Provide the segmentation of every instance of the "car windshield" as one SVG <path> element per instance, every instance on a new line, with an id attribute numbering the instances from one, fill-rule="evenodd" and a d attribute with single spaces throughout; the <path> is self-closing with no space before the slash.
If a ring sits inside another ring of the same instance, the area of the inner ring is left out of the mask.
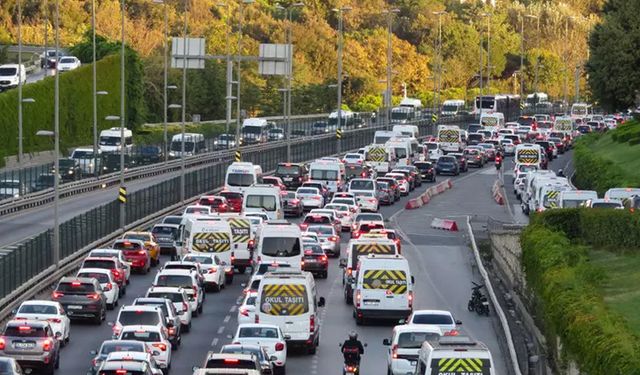
<path id="1" fill-rule="evenodd" d="M 313 169 L 310 174 L 310 178 L 316 180 L 337 180 L 338 178 L 338 171 L 336 170 Z"/>
<path id="2" fill-rule="evenodd" d="M 423 343 L 428 340 L 440 337 L 440 335 L 436 333 L 430 332 L 403 332 L 398 337 L 398 347 L 405 349 L 420 349 Z"/>
<path id="3" fill-rule="evenodd" d="M 277 175 L 291 175 L 296 176 L 300 174 L 300 167 L 296 165 L 278 165 L 276 172 Z"/>
<path id="4" fill-rule="evenodd" d="M 245 202 L 247 208 L 261 208 L 267 211 L 276 211 L 276 197 L 272 195 L 247 195 L 246 200 L 246 204 Z"/>
<path id="5" fill-rule="evenodd" d="M 321 215 L 307 215 L 304 220 L 303 222 L 309 224 L 327 224 L 331 223 L 331 219 L 327 216 Z"/>
<path id="6" fill-rule="evenodd" d="M 405 148 L 401 148 L 397 147 L 399 148 L 394 148 L 395 153 L 397 157 L 398 158 L 402 159 L 403 158 L 407 158 L 407 151 Z"/>
<path id="7" fill-rule="evenodd" d="M 196 213 L 199 214 L 208 214 L 210 211 L 209 207 L 205 206 L 200 206 L 202 207 L 188 207 L 185 209 L 185 213 L 190 214 Z"/>
<path id="8" fill-rule="evenodd" d="M 80 272 L 79 274 L 78 272 L 78 277 L 89 278 L 95 278 L 99 283 L 104 284 L 109 283 L 110 281 L 109 277 L 105 273 L 91 272 Z"/>
<path id="9" fill-rule="evenodd" d="M 4 68 L 0 68 L 0 76 L 12 76 L 16 75 L 17 71 L 17 68 L 9 67 L 2 67 Z"/>
<path id="10" fill-rule="evenodd" d="M 413 317 L 412 324 L 423 324 L 444 325 L 450 325 L 455 323 L 450 315 L 444 314 L 417 314 Z"/>
<path id="11" fill-rule="evenodd" d="M 28 304 L 30 305 L 22 305 L 18 311 L 19 314 L 49 314 L 54 315 L 58 313 L 58 309 L 54 306 L 50 305 L 34 305 Z"/>
<path id="12" fill-rule="evenodd" d="M 333 231 L 333 227 L 327 226 L 317 226 L 313 225 L 307 228 L 308 233 L 309 232 L 313 232 L 321 236 L 330 236 L 334 234 Z"/>
<path id="13" fill-rule="evenodd" d="M 359 214 L 355 219 L 356 222 L 365 221 L 383 221 L 383 219 L 381 215 L 377 214 Z"/>
<path id="14" fill-rule="evenodd" d="M 60 63 L 74 63 L 75 61 L 75 59 L 71 58 L 61 58 L 60 61 Z"/>
<path id="15" fill-rule="evenodd" d="M 262 241 L 262 254 L 266 256 L 277 257 L 290 257 L 300 255 L 301 251 L 301 245 L 300 241 L 298 237 L 265 237 Z"/>
<path id="16" fill-rule="evenodd" d="M 148 306 L 156 306 L 160 308 L 163 312 L 165 316 L 168 316 L 169 314 L 166 303 L 162 302 L 152 301 L 136 301 L 135 305 Z"/>
<path id="17" fill-rule="evenodd" d="M 116 268 L 115 263 L 113 260 L 107 259 L 88 259 L 83 262 L 82 268 L 95 268 L 108 269 L 112 269 Z"/>
<path id="18" fill-rule="evenodd" d="M 374 187 L 374 182 L 370 180 L 352 180 L 350 184 L 349 188 L 353 190 L 372 190 L 376 187 Z"/>
<path id="19" fill-rule="evenodd" d="M 351 205 L 355 205 L 353 199 L 348 199 L 344 198 L 346 199 L 334 199 L 333 198 L 332 203 L 341 204 Z"/>
<path id="20" fill-rule="evenodd" d="M 136 310 L 134 311 L 121 311 L 117 321 L 123 326 L 132 325 L 155 325 L 159 323 L 159 314 L 155 311 Z"/>
<path id="21" fill-rule="evenodd" d="M 207 256 L 188 255 L 183 258 L 183 261 L 196 262 L 202 264 L 206 264 L 210 265 L 214 263 L 212 258 Z"/>
<path id="22" fill-rule="evenodd" d="M 239 329 L 238 338 L 250 338 L 254 337 L 265 338 L 272 338 L 276 339 L 279 337 L 277 328 L 265 327 L 244 327 Z"/>
<path id="23" fill-rule="evenodd" d="M 137 240 L 145 242 L 146 241 L 151 241 L 149 234 L 135 233 L 126 233 L 123 237 L 124 239 L 133 240 Z"/>
<path id="24" fill-rule="evenodd" d="M 165 226 L 154 226 L 152 229 L 152 233 L 155 235 L 160 235 L 171 236 L 175 238 L 178 231 L 178 229 L 176 228 Z"/>
<path id="25" fill-rule="evenodd" d="M 94 285 L 89 283 L 71 282 L 66 282 L 58 284 L 56 291 L 61 292 L 68 294 L 83 294 L 96 292 L 95 291 Z"/>
<path id="26" fill-rule="evenodd" d="M 178 140 L 176 141 L 172 141 L 171 143 L 170 150 L 172 151 L 181 152 L 182 150 L 182 140 Z M 193 151 L 195 144 L 196 143 L 185 138 L 184 147 L 185 152 L 189 152 Z"/>
<path id="27" fill-rule="evenodd" d="M 184 297 L 181 293 L 171 292 L 151 292 L 147 294 L 148 297 L 161 298 L 165 298 L 169 300 L 174 303 L 177 303 L 184 302 Z"/>
<path id="28" fill-rule="evenodd" d="M 182 287 L 186 287 L 191 288 L 193 284 L 193 281 L 191 277 L 187 275 L 158 275 L 156 284 L 154 285 L 161 286 Z"/>
<path id="29" fill-rule="evenodd" d="M 160 334 L 157 332 L 141 331 L 138 330 L 134 331 L 127 331 L 123 332 L 120 338 L 122 340 L 132 340 L 146 342 L 157 342 L 161 340 Z"/>
<path id="30" fill-rule="evenodd" d="M 297 190 L 297 194 L 310 195 L 318 195 L 319 193 L 317 189 L 313 188 L 301 188 Z"/>
<path id="31" fill-rule="evenodd" d="M 251 185 L 254 184 L 254 176 L 251 174 L 250 174 L 231 173 L 227 175 L 227 184 L 230 186 L 239 186 L 246 187 Z"/>
<path id="32" fill-rule="evenodd" d="M 332 209 L 330 210 L 340 211 L 344 212 L 349 211 L 349 207 L 345 205 L 339 204 L 330 204 L 325 206 L 326 209 Z"/>
<path id="33" fill-rule="evenodd" d="M 621 207 L 619 203 L 617 202 L 596 202 L 591 205 L 592 208 L 619 208 Z"/>
<path id="34" fill-rule="evenodd" d="M 263 127 L 259 126 L 243 126 L 242 128 L 242 132 L 243 134 L 247 134 L 258 135 L 262 133 L 263 129 Z"/>
<path id="35" fill-rule="evenodd" d="M 577 208 L 581 206 L 586 200 L 584 199 L 563 199 L 562 202 L 562 208 Z"/>
<path id="36" fill-rule="evenodd" d="M 60 168 L 65 168 L 74 167 L 76 162 L 74 160 L 66 159 L 59 159 L 59 162 Z"/>

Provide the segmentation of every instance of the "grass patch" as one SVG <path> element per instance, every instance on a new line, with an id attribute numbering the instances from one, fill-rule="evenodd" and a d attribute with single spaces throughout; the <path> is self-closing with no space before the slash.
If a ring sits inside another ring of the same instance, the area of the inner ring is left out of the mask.
<path id="1" fill-rule="evenodd" d="M 590 252 L 589 256 L 592 264 L 603 271 L 606 277 L 601 284 L 601 290 L 605 303 L 615 312 L 623 316 L 632 330 L 634 334 L 640 336 L 640 304 L 640 272 L 640 255 L 629 254 L 621 255 L 602 250 L 595 250 Z"/>
<path id="2" fill-rule="evenodd" d="M 635 179 L 640 179 L 640 145 L 634 145 L 632 146 L 627 143 L 620 143 L 616 142 L 612 139 L 611 134 L 606 134 L 592 144 L 590 148 L 593 152 L 604 158 L 613 162 L 623 170 L 627 174 Z"/>

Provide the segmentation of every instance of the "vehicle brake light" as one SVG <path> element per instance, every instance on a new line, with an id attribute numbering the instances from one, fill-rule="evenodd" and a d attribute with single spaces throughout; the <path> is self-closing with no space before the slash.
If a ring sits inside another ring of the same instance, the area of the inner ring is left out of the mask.
<path id="1" fill-rule="evenodd" d="M 336 236 L 331 236 L 327 239 L 332 242 L 336 242 L 338 239 L 338 237 Z"/>
<path id="2" fill-rule="evenodd" d="M 166 351 L 167 347 L 166 344 L 162 343 L 154 343 L 151 345 L 163 351 Z"/>
<path id="3" fill-rule="evenodd" d="M 254 321 L 254 323 L 258 324 L 259 322 L 259 318 L 258 314 L 255 314 Z"/>
<path id="4" fill-rule="evenodd" d="M 322 255 L 321 258 L 321 262 L 323 263 L 327 263 L 328 261 L 328 259 L 326 255 Z"/>
<path id="5" fill-rule="evenodd" d="M 444 336 L 457 336 L 459 335 L 459 331 L 454 329 L 455 330 L 452 330 L 445 332 Z"/>
<path id="6" fill-rule="evenodd" d="M 55 323 L 60 323 L 61 321 L 61 319 L 57 318 L 51 318 L 47 319 L 48 322 Z"/>
<path id="7" fill-rule="evenodd" d="M 106 284 L 104 289 L 105 291 L 109 291 L 112 290 L 113 286 L 113 284 L 109 282 L 109 283 Z"/>
<path id="8" fill-rule="evenodd" d="M 145 250 L 141 250 L 137 252 L 139 253 L 137 254 L 142 255 L 146 255 L 146 251 Z"/>
<path id="9" fill-rule="evenodd" d="M 0 350 L 4 350 L 5 348 L 5 340 L 4 338 L 0 338 Z"/>
<path id="10" fill-rule="evenodd" d="M 174 327 L 170 327 L 168 330 L 169 335 L 175 335 L 176 333 L 176 328 Z"/>
<path id="11" fill-rule="evenodd" d="M 52 299 L 56 300 L 57 299 L 62 298 L 60 297 L 64 296 L 64 293 L 58 292 L 59 291 L 54 291 L 52 294 Z"/>
<path id="12" fill-rule="evenodd" d="M 356 307 L 358 307 L 358 309 L 361 305 L 361 292 L 358 290 L 356 293 Z"/>
<path id="13" fill-rule="evenodd" d="M 19 331 L 29 331 L 32 329 L 30 328 L 32 327 L 28 326 L 24 325 L 26 326 L 19 326 Z"/>
<path id="14" fill-rule="evenodd" d="M 50 351 L 52 348 L 52 341 L 50 339 L 46 339 L 43 343 L 43 350 L 46 351 Z M 20 328 L 22 328 L 21 326 Z"/>
<path id="15" fill-rule="evenodd" d="M 276 342 L 275 349 L 277 351 L 283 351 L 285 347 L 284 343 L 280 342 L 278 342 L 277 344 Z"/>
<path id="16" fill-rule="evenodd" d="M 352 275 L 352 270 L 351 268 L 347 268 L 347 275 L 350 276 Z"/>
<path id="17" fill-rule="evenodd" d="M 239 312 L 242 316 L 248 317 L 249 316 L 249 312 L 248 309 L 243 307 L 243 308 L 240 309 Z"/>
<path id="18" fill-rule="evenodd" d="M 233 358 L 225 358 L 224 361 L 225 364 L 237 364 L 239 363 L 239 359 Z"/>
<path id="19" fill-rule="evenodd" d="M 120 370 L 116 370 L 116 374 L 119 375 L 125 375 L 127 374 L 127 370 L 119 369 Z"/>
<path id="20" fill-rule="evenodd" d="M 79 281 L 75 281 L 70 284 L 74 287 L 78 287 L 82 285 L 81 284 Z"/>
<path id="21" fill-rule="evenodd" d="M 411 310 L 413 303 L 413 293 L 414 292 L 410 291 L 408 293 L 408 305 Z"/>
<path id="22" fill-rule="evenodd" d="M 310 333 L 314 333 L 315 331 L 315 317 L 316 316 L 312 315 L 310 317 L 310 323 L 309 330 L 310 328 Z"/>
<path id="23" fill-rule="evenodd" d="M 396 344 L 392 346 L 392 357 L 393 359 L 397 359 L 398 357 L 397 351 L 398 347 L 398 345 Z"/>
<path id="24" fill-rule="evenodd" d="M 183 307 L 183 311 L 186 311 L 184 312 L 188 311 L 189 307 L 187 303 L 185 302 L 182 303 Z"/>
<path id="25" fill-rule="evenodd" d="M 209 269 L 208 273 L 211 274 L 216 273 L 217 271 L 217 269 L 216 268 L 213 268 Z"/>

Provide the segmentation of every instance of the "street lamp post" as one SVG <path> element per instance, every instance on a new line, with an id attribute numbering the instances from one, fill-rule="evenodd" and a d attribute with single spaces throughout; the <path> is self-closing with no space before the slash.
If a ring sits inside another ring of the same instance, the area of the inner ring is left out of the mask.
<path id="1" fill-rule="evenodd" d="M 394 14 L 400 13 L 400 9 L 396 8 L 384 10 L 383 13 L 387 15 L 387 40 L 386 63 L 386 85 L 385 108 L 387 124 L 387 128 L 390 128 L 391 120 L 392 94 L 392 66 L 393 68 L 392 59 L 392 51 L 393 19 Z"/>
<path id="2" fill-rule="evenodd" d="M 126 149 L 125 130 L 125 0 L 121 0 L 121 57 L 120 61 L 121 65 L 120 105 L 120 164 L 120 188 L 124 188 L 125 178 L 124 179 L 125 165 L 125 155 Z M 120 204 L 120 226 L 123 232 L 126 224 L 126 213 L 125 204 Z"/>
<path id="3" fill-rule="evenodd" d="M 489 91 L 490 87 L 490 83 L 492 71 L 490 49 L 491 39 L 490 27 L 492 14 L 490 13 L 482 13 L 481 16 L 487 18 L 487 75 L 486 86 Z"/>
<path id="4" fill-rule="evenodd" d="M 241 0 L 239 4 L 239 13 L 238 36 L 237 53 L 236 57 L 237 69 L 237 77 L 236 82 L 237 86 L 236 103 L 236 148 L 238 152 L 240 149 L 240 144 L 241 112 L 241 71 L 242 63 L 241 59 L 242 47 L 242 38 L 243 34 L 242 30 L 242 26 L 244 15 L 244 9 L 243 4 L 252 4 L 255 0 Z"/>
<path id="5" fill-rule="evenodd" d="M 345 7 L 338 8 L 332 10 L 338 13 L 338 47 L 337 60 L 338 58 L 337 67 L 337 102 L 338 106 L 337 113 L 337 129 L 341 129 L 342 111 L 342 87 L 343 63 L 342 59 L 343 51 L 343 16 L 344 12 L 349 11 L 353 8 L 350 7 Z M 340 153 L 341 151 L 341 139 L 337 138 L 337 152 Z"/>
<path id="6" fill-rule="evenodd" d="M 188 21 L 188 10 L 189 0 L 184 0 L 184 18 L 183 41 L 183 58 L 182 81 L 182 88 L 181 125 L 181 153 L 180 196 L 181 203 L 184 204 L 185 198 L 185 141 L 186 119 L 186 86 L 187 64 L 188 60 L 186 58 L 187 53 L 186 48 L 187 43 Z"/>
<path id="7" fill-rule="evenodd" d="M 230 43 L 231 21 L 229 3 L 218 3 L 217 6 L 226 8 L 226 17 L 227 17 L 225 34 L 226 56 L 225 63 L 226 61 L 226 111 L 225 134 L 228 136 L 230 129 L 232 110 L 232 105 L 235 98 L 233 95 L 233 66 L 230 53 Z M 230 143 L 227 137 L 226 149 L 230 149 Z"/>
<path id="8" fill-rule="evenodd" d="M 58 265 L 60 260 L 59 226 L 59 181 L 58 176 L 60 168 L 59 165 L 59 148 L 60 138 L 59 115 L 59 105 L 60 107 L 59 92 L 60 87 L 59 78 L 59 73 L 57 70 L 54 81 L 54 168 L 54 221 L 53 244 L 53 264 Z M 55 0 L 55 41 L 56 59 L 59 54 L 60 45 L 59 30 L 59 0 Z"/>
<path id="9" fill-rule="evenodd" d="M 36 132 L 36 136 L 53 139 L 54 145 L 54 168 L 53 172 L 54 188 L 54 223 L 52 243 L 52 264 L 56 266 L 59 264 L 60 258 L 59 231 L 59 216 L 58 212 L 59 208 L 59 183 L 58 179 L 59 173 L 59 160 L 58 155 L 55 151 L 59 149 L 59 141 L 58 132 L 46 130 L 40 130 Z"/>
<path id="10" fill-rule="evenodd" d="M 17 30 L 18 48 L 18 152 L 17 159 L 18 163 L 21 163 L 23 158 L 23 130 L 22 93 L 22 88 L 23 84 L 22 79 L 22 40 L 21 29 L 22 19 L 21 0 L 17 0 L 18 24 Z"/>
<path id="11" fill-rule="evenodd" d="M 437 53 L 437 63 L 434 84 L 435 89 L 434 96 L 434 114 L 438 114 L 437 113 L 440 107 L 440 97 L 442 77 L 442 16 L 446 14 L 446 11 L 437 11 L 432 13 L 438 17 L 438 30 Z"/>
<path id="12" fill-rule="evenodd" d="M 525 19 L 524 15 L 521 19 L 521 44 L 520 63 L 520 67 L 519 71 L 520 77 L 520 100 L 524 102 L 524 52 L 525 48 L 524 45 L 525 41 L 524 26 L 524 17 Z"/>
<path id="13" fill-rule="evenodd" d="M 568 102 L 568 78 L 569 74 L 568 70 L 569 70 L 568 64 L 569 56 L 568 57 L 569 51 L 568 45 L 569 35 L 569 20 L 572 20 L 576 18 L 575 16 L 568 16 L 565 20 L 565 26 L 564 61 L 564 80 L 563 95 L 564 105 L 566 106 Z"/>
<path id="14" fill-rule="evenodd" d="M 538 45 L 539 43 L 539 35 L 540 29 L 539 31 L 540 23 L 540 17 L 536 15 L 530 14 L 526 14 L 525 17 L 531 19 L 536 19 L 537 21 L 537 32 L 536 30 L 537 36 L 536 35 L 537 40 Z M 539 58 L 536 58 L 536 64 L 534 68 L 535 69 L 534 88 L 534 93 L 537 93 L 538 89 L 537 84 L 537 74 Z M 523 54 L 524 52 L 524 47 L 523 49 Z"/>
<path id="15" fill-rule="evenodd" d="M 479 31 L 479 103 L 479 120 L 482 121 L 483 105 L 483 48 L 482 44 L 483 38 L 483 34 L 481 28 Z"/>
<path id="16" fill-rule="evenodd" d="M 163 78 L 164 82 L 163 97 L 163 135 L 164 145 L 163 149 L 164 153 L 164 162 L 167 163 L 168 159 L 168 129 L 167 131 L 168 123 L 167 115 L 168 87 L 168 7 L 165 0 L 154 0 L 154 3 L 163 5 L 164 21 L 164 38 L 163 45 L 164 49 L 163 54 Z"/>
<path id="17" fill-rule="evenodd" d="M 97 178 L 99 177 L 98 158 L 98 147 L 99 149 L 98 143 L 97 108 L 97 96 L 101 96 L 108 95 L 108 91 L 95 91 L 95 85 L 94 87 L 94 99 L 95 103 L 94 110 L 93 135 L 93 157 L 94 155 L 93 169 L 95 177 Z"/>

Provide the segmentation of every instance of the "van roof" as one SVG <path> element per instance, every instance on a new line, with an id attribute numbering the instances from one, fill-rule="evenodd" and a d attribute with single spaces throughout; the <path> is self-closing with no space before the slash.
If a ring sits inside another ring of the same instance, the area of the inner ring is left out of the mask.
<path id="1" fill-rule="evenodd" d="M 248 118 L 244 120 L 242 126 L 263 126 L 267 125 L 268 121 L 266 119 L 262 118 Z"/>
<path id="2" fill-rule="evenodd" d="M 467 350 L 473 350 L 490 351 L 485 344 L 481 342 L 473 340 L 473 339 L 467 336 L 443 336 L 436 340 L 428 340 L 423 343 L 423 347 L 428 346 L 436 350 L 454 350 L 458 349 Z"/>

